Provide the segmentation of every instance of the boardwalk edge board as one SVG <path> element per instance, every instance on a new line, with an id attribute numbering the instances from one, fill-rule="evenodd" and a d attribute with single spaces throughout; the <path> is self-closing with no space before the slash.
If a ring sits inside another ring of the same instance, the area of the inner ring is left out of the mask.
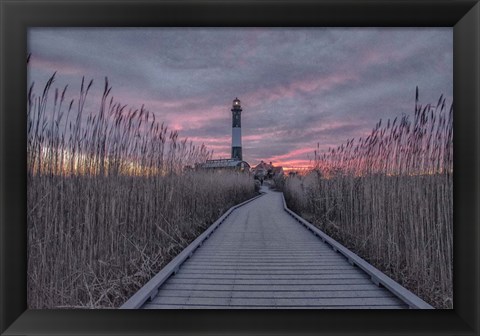
<path id="1" fill-rule="evenodd" d="M 393 294 L 407 304 L 412 309 L 435 309 L 435 308 L 382 272 L 357 255 L 313 225 L 298 215 L 287 207 L 284 195 L 282 194 L 282 199 L 284 210 L 294 218 L 298 222 L 304 226 L 316 236 L 320 238 L 324 242 L 331 246 L 333 250 L 343 255 L 347 259 L 349 263 L 358 267 L 368 274 L 373 282 L 378 286 L 383 286 Z"/>
<path id="2" fill-rule="evenodd" d="M 232 212 L 236 209 L 264 195 L 264 193 L 260 193 L 260 194 L 242 203 L 233 206 L 228 210 L 206 230 L 173 259 L 158 273 L 122 305 L 119 309 L 138 309 L 149 300 L 154 298 L 158 292 L 160 286 L 172 275 L 178 272 L 180 267 L 193 253 L 206 240 L 219 225 L 223 223 Z"/>

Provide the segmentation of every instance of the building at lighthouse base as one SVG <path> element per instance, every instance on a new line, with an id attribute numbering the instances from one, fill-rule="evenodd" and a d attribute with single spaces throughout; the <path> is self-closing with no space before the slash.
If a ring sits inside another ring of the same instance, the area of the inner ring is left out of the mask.
<path id="1" fill-rule="evenodd" d="M 245 172 L 250 172 L 250 165 L 246 161 L 234 159 L 215 159 L 213 160 L 208 160 L 204 163 L 196 165 L 200 169 L 217 170 L 235 170 Z"/>

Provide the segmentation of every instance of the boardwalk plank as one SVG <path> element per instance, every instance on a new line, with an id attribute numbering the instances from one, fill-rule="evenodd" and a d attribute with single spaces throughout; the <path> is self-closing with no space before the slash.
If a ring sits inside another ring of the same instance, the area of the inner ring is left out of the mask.
<path id="1" fill-rule="evenodd" d="M 201 258 L 205 258 L 209 260 L 213 259 L 232 258 L 241 259 L 245 259 L 250 260 L 252 256 L 259 259 L 263 259 L 298 258 L 314 258 L 331 257 L 331 250 L 329 247 L 325 247 L 325 251 L 321 252 L 317 252 L 313 251 L 312 252 L 306 251 L 297 252 L 291 251 L 276 251 L 264 250 L 262 255 L 258 255 L 258 252 L 251 252 L 253 251 L 239 253 L 237 254 L 229 252 L 221 253 L 217 253 L 213 254 L 202 252 L 202 248 L 199 248 L 196 253 L 196 257 Z"/>
<path id="2" fill-rule="evenodd" d="M 288 257 L 266 258 L 256 257 L 252 261 L 252 257 L 246 258 L 237 258 L 233 257 L 227 258 L 211 258 L 201 257 L 195 256 L 195 263 L 200 264 L 222 264 L 226 262 L 230 263 L 232 261 L 240 264 L 243 263 L 270 263 L 285 262 L 304 263 L 319 262 L 327 260 L 341 260 L 346 258 L 339 255 L 337 256 L 315 257 L 316 258 L 308 257 L 303 258 L 299 257 L 294 257 L 286 258 Z"/>
<path id="3" fill-rule="evenodd" d="M 205 279 L 221 279 L 225 280 L 229 279 L 246 280 L 297 280 L 301 279 L 310 280 L 339 279 L 369 279 L 368 275 L 360 274 L 357 272 L 351 272 L 345 271 L 341 273 L 323 273 L 313 274 L 297 275 L 299 274 L 291 275 L 271 275 L 262 273 L 262 274 L 251 275 L 247 274 L 247 275 L 236 274 L 234 273 L 221 275 L 217 274 L 207 273 L 199 273 L 193 274 L 185 273 L 178 277 L 170 279 L 170 282 L 174 282 L 178 279 L 190 279 L 195 281 Z"/>
<path id="4" fill-rule="evenodd" d="M 352 305 L 340 306 L 313 306 L 315 305 L 307 306 L 271 306 L 267 305 L 263 306 L 229 305 L 196 305 L 192 304 L 186 305 L 170 305 L 166 304 L 162 305 L 158 304 L 147 304 L 142 308 L 147 309 L 289 309 L 287 310 L 296 309 L 382 309 L 380 310 L 389 309 L 404 309 L 407 307 L 403 305 L 364 305 L 356 306 Z"/>
<path id="5" fill-rule="evenodd" d="M 180 305 L 184 304 L 205 305 L 225 305 L 248 306 L 314 306 L 318 307 L 325 306 L 339 306 L 352 305 L 356 306 L 379 305 L 393 305 L 397 303 L 397 299 L 384 297 L 380 298 L 287 298 L 246 298 L 214 297 L 158 297 L 151 303 L 156 304 L 171 304 Z"/>
<path id="6" fill-rule="evenodd" d="M 394 297 L 392 294 L 380 289 L 351 291 L 347 292 L 339 291 L 310 291 L 306 292 L 292 291 L 257 291 L 253 292 L 243 291 L 194 291 L 190 289 L 188 290 L 173 290 L 163 289 L 159 292 L 158 297 L 217 297 L 228 298 L 232 297 L 241 298 L 310 298 L 350 298 L 363 297 L 367 298 Z"/>
<path id="7" fill-rule="evenodd" d="M 351 285 L 364 284 L 371 284 L 371 279 L 364 277 L 360 278 L 346 279 L 298 279 L 294 280 L 264 279 L 252 279 L 248 280 L 232 279 L 189 279 L 181 278 L 173 279 L 168 282 L 171 284 L 185 284 L 208 285 L 228 285 L 232 284 L 239 285 L 249 285 L 253 286 L 264 285 L 286 285 L 290 286 L 301 285 L 328 285 L 347 284 Z"/>
<path id="8" fill-rule="evenodd" d="M 316 274 L 328 274 L 331 272 L 339 272 L 349 270 L 345 268 L 341 269 L 337 268 L 326 268 L 324 269 L 273 269 L 267 270 L 257 269 L 227 270 L 217 269 L 201 270 L 203 269 L 186 270 L 181 274 L 191 274 L 189 275 L 198 274 L 204 274 L 206 271 L 210 274 L 229 274 L 248 275 L 269 274 L 273 276 L 278 275 L 296 275 L 303 274 L 301 275 Z"/>
<path id="9" fill-rule="evenodd" d="M 185 270 L 202 270 L 206 271 L 215 270 L 251 270 L 280 271 L 284 270 L 305 271 L 320 270 L 325 269 L 325 266 L 335 266 L 339 265 L 338 261 L 337 263 L 331 263 L 319 265 L 258 265 L 237 265 L 227 266 L 229 265 L 221 266 L 207 266 L 209 265 L 201 266 L 193 265 L 185 266 L 180 267 Z M 346 265 L 349 263 L 345 260 L 344 265 Z"/>
<path id="10" fill-rule="evenodd" d="M 345 258 L 334 258 L 329 259 L 305 260 L 281 260 L 281 259 L 273 261 L 263 261 L 255 260 L 250 262 L 246 261 L 239 261 L 234 259 L 221 261 L 222 262 L 210 261 L 201 261 L 196 259 L 195 262 L 184 263 L 183 267 L 194 266 L 200 267 L 205 266 L 209 266 L 213 267 L 218 266 L 248 266 L 252 265 L 261 267 L 266 266 L 284 265 L 287 266 L 315 266 L 334 265 L 340 262 L 348 262 Z"/>
<path id="11" fill-rule="evenodd" d="M 316 290 L 329 291 L 345 291 L 366 290 L 377 287 L 373 283 L 357 284 L 336 284 L 314 285 L 302 285 L 298 284 L 288 285 L 259 285 L 253 286 L 249 285 L 225 284 L 222 285 L 218 284 L 213 285 L 195 284 L 176 284 L 168 282 L 161 288 L 164 288 L 173 290 L 178 289 L 187 289 L 191 288 L 195 290 L 209 291 L 210 290 L 225 290 L 254 291 L 277 290 L 286 290 L 290 291 L 294 289 L 298 291 L 312 291 Z"/>

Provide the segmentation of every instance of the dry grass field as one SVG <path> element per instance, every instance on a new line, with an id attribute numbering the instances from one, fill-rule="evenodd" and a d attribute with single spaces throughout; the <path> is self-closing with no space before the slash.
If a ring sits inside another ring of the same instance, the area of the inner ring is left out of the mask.
<path id="1" fill-rule="evenodd" d="M 448 108 L 442 96 L 436 105 L 418 105 L 418 90 L 413 121 L 406 115 L 382 125 L 381 120 L 367 138 L 352 140 L 323 154 L 315 153 L 315 168 L 306 175 L 287 178 L 284 189 L 288 206 L 431 304 L 438 308 L 453 308 L 453 134 L 452 107 Z"/>
<path id="2" fill-rule="evenodd" d="M 195 146 L 155 120 L 155 116 L 144 108 L 133 109 L 112 100 L 110 83 L 106 80 L 100 105 L 88 111 L 85 107 L 93 84 L 83 81 L 78 99 L 65 102 L 66 90 L 53 89 L 54 75 L 37 95 L 33 83 L 28 93 L 27 203 L 28 247 L 28 305 L 30 309 L 53 308 L 113 308 L 121 305 L 180 251 L 230 207 L 255 195 L 253 179 L 247 174 L 232 172 L 216 173 L 184 169 L 210 157 L 211 153 L 203 146 Z"/>

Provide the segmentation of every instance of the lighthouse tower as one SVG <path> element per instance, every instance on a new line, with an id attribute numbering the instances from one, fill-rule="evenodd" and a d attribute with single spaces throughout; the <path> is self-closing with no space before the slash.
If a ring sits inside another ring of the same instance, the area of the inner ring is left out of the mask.
<path id="1" fill-rule="evenodd" d="M 240 101 L 237 97 L 233 101 L 233 105 L 231 110 L 232 112 L 232 153 L 231 158 L 237 160 L 242 160 L 242 155 L 241 132 L 241 114 L 242 110 Z"/>

